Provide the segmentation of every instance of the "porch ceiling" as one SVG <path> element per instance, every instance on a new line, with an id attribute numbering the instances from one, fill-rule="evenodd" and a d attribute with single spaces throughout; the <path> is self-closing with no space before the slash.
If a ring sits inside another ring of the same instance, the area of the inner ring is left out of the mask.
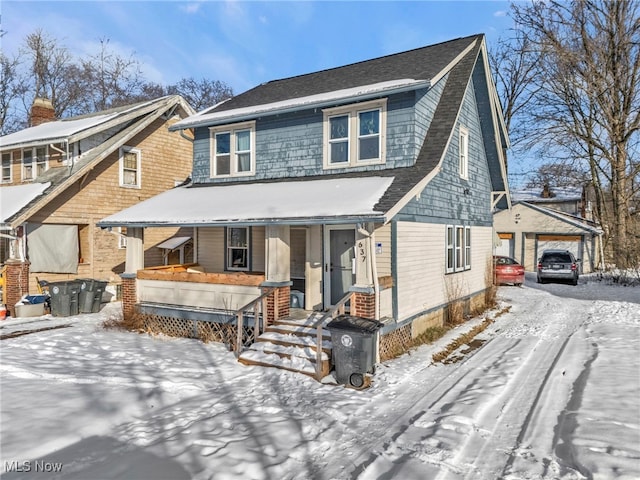
<path id="1" fill-rule="evenodd" d="M 175 188 L 101 220 L 97 225 L 104 227 L 131 226 L 135 227 L 166 226 L 249 225 L 278 223 L 295 224 L 340 223 L 363 221 L 384 221 L 384 212 L 376 211 L 374 207 L 390 186 L 395 177 L 364 177 L 259 183 L 242 183 L 179 187 Z"/>

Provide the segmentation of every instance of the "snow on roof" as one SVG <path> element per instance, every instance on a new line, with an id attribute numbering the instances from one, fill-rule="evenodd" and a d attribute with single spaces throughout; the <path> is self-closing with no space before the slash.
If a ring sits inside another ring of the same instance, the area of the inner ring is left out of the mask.
<path id="1" fill-rule="evenodd" d="M 374 207 L 393 181 L 393 177 L 364 177 L 264 183 L 250 183 L 193 187 L 178 187 L 101 220 L 98 224 L 102 227 L 128 225 L 198 225 L 232 223 L 263 223 L 282 220 L 306 220 L 317 218 L 380 216 L 382 212 L 375 212 Z"/>
<path id="2" fill-rule="evenodd" d="M 355 97 L 365 97 L 369 95 L 378 95 L 383 92 L 405 88 L 415 88 L 420 85 L 430 85 L 430 81 L 410 79 L 393 80 L 318 94 L 295 98 L 287 100 L 217 112 L 207 113 L 210 109 L 205 110 L 171 125 L 170 130 L 178 130 L 192 127 L 235 119 L 254 116 L 261 114 L 278 112 L 285 110 L 316 106 Z"/>
<path id="3" fill-rule="evenodd" d="M 4 223 L 9 218 L 13 216 L 37 197 L 41 195 L 52 183 L 31 183 L 28 184 L 0 187 L 0 223 Z"/>
<path id="4" fill-rule="evenodd" d="M 181 246 L 187 242 L 192 238 L 188 236 L 181 236 L 177 237 L 173 237 L 156 246 L 159 248 L 172 250 L 177 248 Z"/>
<path id="5" fill-rule="evenodd" d="M 118 107 L 102 112 L 48 122 L 21 130 L 17 132 L 0 137 L 0 148 L 19 145 L 45 143 L 51 143 L 63 141 L 69 137 L 118 117 L 147 106 L 166 97 L 161 97 L 160 99 L 152 100 L 122 107 Z"/>
<path id="6" fill-rule="evenodd" d="M 112 114 L 98 115 L 75 119 L 54 121 L 45 123 L 32 127 L 1 137 L 0 138 L 0 147 L 4 148 L 8 146 L 22 144 L 35 143 L 41 141 L 60 141 L 70 136 L 92 127 L 96 126 L 117 116 L 119 113 L 110 113 Z"/>
<path id="7" fill-rule="evenodd" d="M 551 187 L 550 190 L 553 196 L 545 198 L 542 195 L 543 188 L 516 190 L 511 192 L 511 197 L 513 202 L 517 202 L 521 201 L 528 202 L 548 202 L 571 201 L 580 200 L 582 197 L 582 188 L 578 187 Z"/>

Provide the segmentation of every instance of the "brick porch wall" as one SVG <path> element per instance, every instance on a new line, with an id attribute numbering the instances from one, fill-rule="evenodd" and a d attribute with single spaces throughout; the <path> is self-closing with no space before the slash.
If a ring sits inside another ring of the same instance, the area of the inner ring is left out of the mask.
<path id="1" fill-rule="evenodd" d="M 5 281 L 6 297 L 6 306 L 10 316 L 14 317 L 16 316 L 15 305 L 24 295 L 29 294 L 29 262 L 23 262 L 16 260 L 8 259 L 5 264 L 6 268 L 5 273 L 6 277 Z"/>
<path id="2" fill-rule="evenodd" d="M 353 292 L 351 303 L 351 315 L 369 319 L 375 319 L 376 312 L 375 311 L 375 295 L 372 293 Z"/>
<path id="3" fill-rule="evenodd" d="M 290 296 L 291 286 L 284 286 L 282 287 L 277 287 L 273 295 L 267 297 L 266 325 L 273 323 L 276 320 L 289 316 L 290 312 Z M 277 302 L 277 315 L 275 306 Z"/>
<path id="4" fill-rule="evenodd" d="M 127 274 L 121 275 L 122 281 L 122 302 L 123 318 L 128 319 L 135 313 L 135 307 L 137 300 L 137 280 L 135 275 Z"/>

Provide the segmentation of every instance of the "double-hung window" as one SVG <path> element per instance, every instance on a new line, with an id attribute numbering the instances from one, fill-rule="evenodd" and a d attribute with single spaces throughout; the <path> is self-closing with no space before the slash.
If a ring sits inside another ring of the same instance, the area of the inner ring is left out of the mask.
<path id="1" fill-rule="evenodd" d="M 226 266 L 227 270 L 233 270 L 246 271 L 250 269 L 250 229 L 247 227 L 228 227 L 226 230 Z"/>
<path id="2" fill-rule="evenodd" d="M 461 126 L 459 130 L 459 173 L 460 177 L 464 179 L 468 179 L 468 152 L 469 132 L 465 127 Z"/>
<path id="3" fill-rule="evenodd" d="M 1 183 L 10 183 L 12 180 L 12 155 L 11 151 L 6 153 L 2 153 L 1 177 Z"/>
<path id="4" fill-rule="evenodd" d="M 212 156 L 211 177 L 222 177 L 255 175 L 255 124 L 252 122 L 219 129 L 218 127 L 211 129 Z"/>
<path id="5" fill-rule="evenodd" d="M 45 172 L 48 168 L 48 157 L 47 152 L 48 150 L 46 146 L 40 146 L 42 147 L 37 147 L 25 149 L 22 152 L 23 176 L 22 174 L 23 180 L 32 180 Z"/>
<path id="6" fill-rule="evenodd" d="M 471 269 L 471 228 L 462 226 L 452 226 L 450 225 L 446 227 L 446 273 L 451 273 Z"/>
<path id="7" fill-rule="evenodd" d="M 120 186 L 131 188 L 141 188 L 141 152 L 137 149 L 126 147 L 122 147 L 120 150 Z"/>
<path id="8" fill-rule="evenodd" d="M 22 151 L 22 162 L 23 180 L 32 180 L 35 178 L 33 164 L 33 149 L 27 149 Z"/>
<path id="9" fill-rule="evenodd" d="M 332 168 L 351 167 L 361 165 L 384 163 L 385 157 L 386 99 L 334 108 L 324 110 L 324 168 Z"/>

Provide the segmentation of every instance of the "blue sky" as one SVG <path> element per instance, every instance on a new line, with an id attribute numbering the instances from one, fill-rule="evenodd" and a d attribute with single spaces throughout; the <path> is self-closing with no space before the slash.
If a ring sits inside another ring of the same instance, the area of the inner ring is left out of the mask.
<path id="1" fill-rule="evenodd" d="M 317 71 L 478 33 L 485 33 L 490 45 L 501 36 L 508 36 L 512 21 L 507 15 L 510 2 L 500 1 L 344 1 L 340 2 L 280 1 L 276 2 L 222 1 L 183 2 L 179 1 L 13 1 L 2 0 L 2 30 L 7 32 L 2 39 L 3 53 L 15 53 L 26 35 L 40 28 L 59 40 L 79 57 L 97 52 L 101 39 L 108 39 L 110 46 L 122 55 L 134 54 L 142 62 L 145 75 L 149 80 L 170 85 L 183 77 L 206 78 L 225 82 L 238 94 L 266 81 Z"/>

